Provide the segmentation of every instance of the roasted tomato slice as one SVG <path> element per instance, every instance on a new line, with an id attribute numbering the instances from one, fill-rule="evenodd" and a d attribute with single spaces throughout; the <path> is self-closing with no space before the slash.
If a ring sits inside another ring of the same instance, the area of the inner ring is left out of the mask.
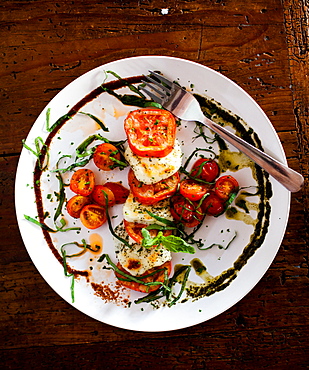
<path id="1" fill-rule="evenodd" d="M 171 213 L 176 222 L 180 222 L 187 227 L 196 227 L 202 222 L 204 218 L 204 214 L 201 207 L 198 204 L 198 202 L 193 202 L 186 198 L 181 195 L 177 194 L 171 198 Z"/>
<path id="2" fill-rule="evenodd" d="M 104 186 L 110 189 L 113 193 L 115 197 L 115 203 L 117 204 L 121 204 L 125 203 L 126 200 L 129 195 L 130 191 L 120 183 L 116 182 L 108 182 L 104 184 Z"/>
<path id="3" fill-rule="evenodd" d="M 81 221 L 86 228 L 91 229 L 95 229 L 101 226 L 106 222 L 107 218 L 106 214 L 106 210 L 105 208 L 95 204 L 89 204 L 91 205 L 86 205 L 82 210 L 80 214 L 80 217 Z"/>
<path id="4" fill-rule="evenodd" d="M 168 198 L 176 192 L 178 184 L 180 180 L 178 172 L 168 178 L 160 181 L 154 184 L 147 185 L 140 181 L 136 178 L 132 169 L 130 169 L 128 175 L 128 180 L 131 191 L 134 197 L 136 197 L 140 203 L 148 205 L 152 205 L 161 200 Z"/>
<path id="5" fill-rule="evenodd" d="M 116 161 L 118 161 L 121 159 L 121 155 L 118 149 L 113 145 L 109 143 L 105 143 L 98 145 L 93 155 L 93 159 L 96 166 L 100 169 L 106 171 L 110 171 L 114 169 L 114 168 L 118 166 Z"/>
<path id="6" fill-rule="evenodd" d="M 212 182 L 218 177 L 220 170 L 218 165 L 217 162 L 211 159 L 203 158 L 199 158 L 194 164 L 192 168 L 191 173 L 190 175 L 195 178 L 200 179 L 207 182 Z"/>
<path id="7" fill-rule="evenodd" d="M 221 199 L 213 192 L 208 196 L 205 199 L 202 204 L 202 208 L 205 213 L 209 215 L 217 217 L 218 216 L 225 212 L 225 202 Z"/>
<path id="8" fill-rule="evenodd" d="M 115 198 L 114 194 L 109 188 L 102 185 L 95 185 L 92 193 L 91 196 L 95 203 L 104 207 L 106 207 L 106 201 L 105 194 L 108 198 L 108 206 L 110 207 L 114 205 L 115 205 Z"/>
<path id="9" fill-rule="evenodd" d="M 233 177 L 229 175 L 227 175 L 219 178 L 216 182 L 214 188 L 214 190 L 217 196 L 224 201 L 227 201 L 232 193 L 237 193 L 239 188 L 239 185 L 237 180 Z"/>
<path id="10" fill-rule="evenodd" d="M 128 139 L 128 143 L 132 151 L 137 155 L 144 157 L 163 157 L 170 153 L 174 146 L 176 131 L 176 122 L 174 116 L 166 110 L 144 108 L 146 109 L 140 109 L 130 112 L 126 119 L 125 118 L 124 126 Z"/>
<path id="11" fill-rule="evenodd" d="M 70 182 L 70 189 L 75 193 L 80 195 L 87 196 L 91 194 L 93 190 L 95 183 L 95 176 L 93 172 L 89 169 L 78 169 L 72 176 Z"/>
<path id="12" fill-rule="evenodd" d="M 124 221 L 124 225 L 127 232 L 129 236 L 139 244 L 142 244 L 142 241 L 143 237 L 141 231 L 141 230 L 147 226 L 146 224 L 137 223 L 133 222 L 129 222 L 125 220 Z M 150 229 L 149 232 L 151 237 L 153 237 L 157 236 L 158 232 L 158 230 L 154 229 Z M 164 230 L 163 233 L 164 237 L 172 234 L 172 230 Z"/>
<path id="13" fill-rule="evenodd" d="M 71 217 L 78 218 L 80 217 L 80 215 L 82 208 L 88 204 L 90 204 L 90 197 L 88 197 L 80 195 L 74 195 L 67 203 L 67 211 Z"/>
<path id="14" fill-rule="evenodd" d="M 192 201 L 197 201 L 201 199 L 207 193 L 208 189 L 209 189 L 207 185 L 199 182 L 197 182 L 191 179 L 186 179 L 181 181 L 179 189 L 180 194 L 184 196 L 186 198 Z"/>
<path id="15" fill-rule="evenodd" d="M 167 275 L 169 275 L 171 271 L 171 262 L 169 261 L 160 266 L 150 269 L 143 274 L 135 277 L 141 279 L 142 279 L 142 284 L 134 281 L 125 281 L 128 279 L 119 273 L 115 272 L 116 277 L 119 279 L 119 283 L 124 286 L 130 289 L 141 292 L 145 293 L 149 293 L 154 291 L 160 288 L 161 284 L 153 285 L 145 285 L 145 283 L 164 282 L 166 276 L 165 271 L 167 271 Z M 129 275 L 131 274 L 128 272 L 118 263 L 117 266 L 121 271 Z M 121 280 L 125 278 L 126 280 Z"/>

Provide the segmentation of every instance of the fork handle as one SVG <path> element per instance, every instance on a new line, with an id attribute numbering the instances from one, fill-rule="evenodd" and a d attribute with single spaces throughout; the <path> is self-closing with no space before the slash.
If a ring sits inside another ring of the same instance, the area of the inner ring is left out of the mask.
<path id="1" fill-rule="evenodd" d="M 205 117 L 204 116 L 201 123 L 202 123 L 218 134 L 236 148 L 245 154 L 257 164 L 261 167 L 291 192 L 296 192 L 300 190 L 303 185 L 304 179 L 302 175 L 283 164 L 278 161 L 262 151 L 253 146 L 234 134 L 229 131 L 225 128 L 217 124 Z"/>

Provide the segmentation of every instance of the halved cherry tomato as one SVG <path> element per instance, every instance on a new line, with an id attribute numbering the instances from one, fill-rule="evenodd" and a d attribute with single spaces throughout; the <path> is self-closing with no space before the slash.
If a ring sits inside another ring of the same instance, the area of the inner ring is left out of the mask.
<path id="1" fill-rule="evenodd" d="M 176 122 L 174 116 L 168 111 L 160 109 L 156 109 L 144 108 L 145 109 L 140 109 L 130 112 L 126 119 L 125 118 L 124 126 L 128 139 L 128 143 L 132 151 L 137 155 L 144 157 L 163 157 L 170 153 L 173 149 L 176 135 Z"/>
<path id="2" fill-rule="evenodd" d="M 201 199 L 206 194 L 209 189 L 207 185 L 199 182 L 197 182 L 191 179 L 186 179 L 181 181 L 179 189 L 180 194 L 184 196 L 186 198 L 192 201 L 197 201 Z"/>
<path id="3" fill-rule="evenodd" d="M 86 228 L 91 229 L 95 229 L 101 226 L 106 222 L 107 218 L 106 214 L 106 210 L 105 208 L 95 204 L 91 204 L 83 207 L 82 212 L 81 210 L 80 217 L 81 221 Z"/>
<path id="4" fill-rule="evenodd" d="M 136 197 L 139 202 L 143 204 L 150 205 L 154 204 L 159 201 L 168 198 L 176 192 L 178 184 L 180 180 L 178 172 L 168 178 L 160 181 L 154 184 L 147 185 L 140 181 L 136 178 L 132 169 L 129 170 L 128 176 L 128 180 L 131 191 L 134 197 Z"/>
<path id="5" fill-rule="evenodd" d="M 80 195 L 74 195 L 67 203 L 67 211 L 71 217 L 78 218 L 80 217 L 80 214 L 82 209 L 85 205 L 90 204 L 90 197 L 88 197 Z"/>
<path id="6" fill-rule="evenodd" d="M 124 225 L 127 232 L 129 236 L 139 244 L 142 244 L 143 237 L 141 231 L 141 230 L 147 226 L 146 224 L 142 224 L 134 222 L 129 222 L 125 220 L 124 221 Z M 153 237 L 157 236 L 158 232 L 158 230 L 154 229 L 150 229 L 149 232 L 151 237 Z M 164 230 L 163 233 L 164 237 L 172 234 L 172 230 Z"/>
<path id="7" fill-rule="evenodd" d="M 105 195 L 107 196 L 108 200 L 108 206 L 110 207 L 114 205 L 115 205 L 115 197 L 112 191 L 108 188 L 103 185 L 95 185 L 93 191 L 91 195 L 94 202 L 101 206 L 106 207 L 106 202 Z"/>
<path id="8" fill-rule="evenodd" d="M 70 189 L 75 193 L 80 195 L 87 196 L 91 194 L 93 190 L 95 183 L 95 176 L 93 172 L 89 169 L 78 169 L 72 176 L 70 182 Z"/>
<path id="9" fill-rule="evenodd" d="M 171 262 L 169 261 L 160 266 L 150 269 L 143 274 L 135 277 L 142 278 L 143 284 L 133 281 L 129 281 L 119 280 L 120 284 L 130 289 L 141 292 L 145 293 L 149 293 L 154 291 L 160 288 L 161 284 L 155 285 L 144 285 L 143 283 L 164 282 L 166 276 L 165 271 L 167 271 L 167 275 L 169 275 L 171 271 Z M 123 272 L 129 275 L 131 274 L 125 270 L 118 261 L 117 267 Z M 115 272 L 116 277 L 120 279 L 126 279 L 120 273 Z M 157 273 L 150 275 L 156 271 Z"/>
<path id="10" fill-rule="evenodd" d="M 201 179 L 207 182 L 213 182 L 218 176 L 220 171 L 217 162 L 211 159 L 203 158 L 199 158 L 194 164 L 191 171 L 190 175 L 196 178 Z"/>
<path id="11" fill-rule="evenodd" d="M 171 198 L 171 208 L 170 210 L 173 217 L 176 221 L 181 223 L 187 227 L 196 227 L 202 222 L 204 218 L 204 214 L 201 207 L 198 204 L 198 202 L 193 202 L 189 200 L 181 195 L 177 194 Z"/>
<path id="12" fill-rule="evenodd" d="M 217 217 L 218 216 L 225 212 L 225 206 L 224 201 L 217 196 L 213 191 L 209 196 L 206 197 L 202 204 L 202 208 L 205 213 L 209 215 Z"/>
<path id="13" fill-rule="evenodd" d="M 115 197 L 115 203 L 118 204 L 124 204 L 130 192 L 129 189 L 125 188 L 121 183 L 115 182 L 108 182 L 104 184 L 104 186 L 110 189 L 113 193 Z"/>
<path id="14" fill-rule="evenodd" d="M 237 193 L 239 188 L 239 185 L 237 180 L 233 177 L 229 175 L 228 175 L 220 177 L 216 182 L 215 185 L 214 190 L 217 196 L 224 201 L 227 201 L 232 193 Z"/>
<path id="15" fill-rule="evenodd" d="M 106 171 L 110 171 L 117 167 L 117 163 L 113 160 L 113 158 L 119 161 L 121 157 L 119 150 L 113 145 L 109 143 L 104 143 L 99 145 L 98 145 L 93 155 L 93 159 L 96 166 L 100 169 Z"/>

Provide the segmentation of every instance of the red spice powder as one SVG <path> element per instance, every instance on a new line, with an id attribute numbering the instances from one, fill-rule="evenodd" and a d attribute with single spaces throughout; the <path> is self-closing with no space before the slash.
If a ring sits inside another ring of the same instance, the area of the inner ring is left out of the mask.
<path id="1" fill-rule="evenodd" d="M 106 284 L 91 283 L 91 285 L 94 291 L 95 291 L 95 295 L 99 297 L 106 302 L 112 302 L 118 305 L 123 305 L 128 306 L 130 302 L 127 289 L 124 287 L 117 281 L 113 286 Z"/>

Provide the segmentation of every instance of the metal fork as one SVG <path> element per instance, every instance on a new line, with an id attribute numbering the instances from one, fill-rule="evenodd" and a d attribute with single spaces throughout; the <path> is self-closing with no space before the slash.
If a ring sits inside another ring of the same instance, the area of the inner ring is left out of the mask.
<path id="1" fill-rule="evenodd" d="M 205 117 L 196 98 L 189 92 L 156 72 L 150 71 L 151 76 L 144 76 L 147 81 L 143 81 L 144 85 L 138 88 L 144 92 L 154 101 L 160 104 L 166 109 L 182 120 L 191 121 L 196 121 L 200 122 L 222 137 L 236 148 L 241 151 L 257 164 L 261 167 L 291 192 L 296 192 L 300 190 L 304 183 L 304 179 L 302 175 L 276 160 L 269 155 L 250 144 L 218 124 Z"/>

